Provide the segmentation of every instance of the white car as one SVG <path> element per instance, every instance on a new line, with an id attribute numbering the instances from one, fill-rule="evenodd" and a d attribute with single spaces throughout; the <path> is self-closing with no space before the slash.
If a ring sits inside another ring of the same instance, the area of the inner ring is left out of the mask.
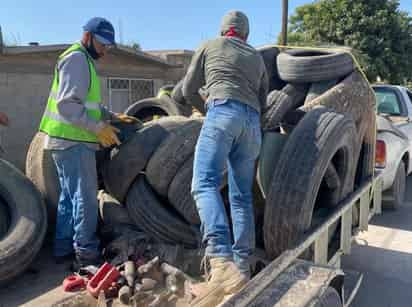
<path id="1" fill-rule="evenodd" d="M 389 85 L 374 85 L 373 88 L 375 92 L 377 100 L 377 125 L 376 172 L 383 172 L 383 198 L 385 207 L 393 208 L 394 209 L 401 205 L 405 200 L 406 178 L 412 171 L 412 164 L 410 160 L 412 151 L 412 92 L 405 87 Z"/>

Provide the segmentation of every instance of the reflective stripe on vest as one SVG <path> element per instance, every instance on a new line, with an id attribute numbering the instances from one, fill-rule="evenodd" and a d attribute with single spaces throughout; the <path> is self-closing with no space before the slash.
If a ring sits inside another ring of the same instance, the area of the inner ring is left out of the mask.
<path id="1" fill-rule="evenodd" d="M 98 143 L 95 133 L 74 125 L 67 120 L 58 112 L 57 103 L 57 94 L 59 87 L 59 73 L 56 67 L 53 82 L 46 109 L 40 124 L 40 131 L 42 131 L 53 137 L 77 141 L 94 143 Z M 79 51 L 85 54 L 88 62 L 90 75 L 90 84 L 88 93 L 84 105 L 88 116 L 98 122 L 102 117 L 100 106 L 101 101 L 100 88 L 100 82 L 94 67 L 94 65 L 87 52 L 78 42 L 69 48 L 59 56 L 59 61 L 67 55 L 75 51 Z"/>

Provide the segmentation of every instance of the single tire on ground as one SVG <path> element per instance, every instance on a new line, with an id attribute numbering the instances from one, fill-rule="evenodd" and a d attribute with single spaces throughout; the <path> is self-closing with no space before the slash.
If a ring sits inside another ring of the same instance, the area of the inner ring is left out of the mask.
<path id="1" fill-rule="evenodd" d="M 127 194 L 126 205 L 131 218 L 136 225 L 157 241 L 172 244 L 182 244 L 188 247 L 196 247 L 198 242 L 198 234 L 195 229 L 186 223 L 174 210 L 171 206 L 167 207 L 163 205 L 148 184 L 142 174 L 135 181 Z"/>
<path id="2" fill-rule="evenodd" d="M 135 135 L 126 142 L 112 150 L 109 158 L 104 165 L 102 171 L 103 179 L 106 190 L 119 201 L 123 202 L 130 186 L 134 180 L 144 169 L 153 153 L 170 132 L 180 127 L 184 123 L 188 121 L 187 118 L 180 116 L 163 117 L 158 120 L 152 121 L 145 124 L 142 129 L 138 130 Z"/>
<path id="3" fill-rule="evenodd" d="M 180 115 L 180 112 L 176 105 L 173 102 L 166 94 L 160 98 L 153 97 L 140 100 L 136 102 L 131 105 L 125 110 L 125 114 L 135 117 L 144 122 L 147 122 L 157 117 L 169 116 L 173 116 Z"/>
<path id="4" fill-rule="evenodd" d="M 277 65 L 281 79 L 288 82 L 297 83 L 310 83 L 330 80 L 339 79 L 350 74 L 354 69 L 354 64 L 351 55 L 345 52 L 338 52 L 321 50 L 312 51 L 297 49 L 281 52 L 277 58 Z"/>
<path id="5" fill-rule="evenodd" d="M 402 160 L 399 164 L 395 177 L 394 183 L 390 189 L 384 192 L 383 197 L 384 198 L 383 205 L 384 209 L 390 209 L 395 210 L 402 206 L 405 200 L 406 194 L 406 165 Z"/>
<path id="6" fill-rule="evenodd" d="M 264 227 L 265 248 L 270 258 L 273 259 L 280 255 L 283 251 L 294 246 L 306 231 L 312 227 L 312 219 L 315 212 L 323 207 L 334 207 L 353 190 L 356 162 L 353 157 L 356 144 L 356 133 L 354 123 L 350 117 L 336 113 L 325 108 L 317 108 L 306 114 L 289 137 L 277 164 L 272 180 L 266 203 Z M 340 179 L 338 183 L 334 182 L 332 187 L 328 187 L 325 175 L 330 163 L 332 163 Z"/>
<path id="7" fill-rule="evenodd" d="M 169 186 L 176 174 L 185 161 L 186 161 L 193 155 L 197 141 L 202 125 L 202 119 L 192 119 L 180 126 L 178 130 L 176 129 L 174 133 L 169 134 L 155 151 L 147 164 L 146 175 L 148 181 L 156 192 L 162 196 L 167 197 L 168 195 Z"/>
<path id="8" fill-rule="evenodd" d="M 30 145 L 26 159 L 26 175 L 34 184 L 40 192 L 46 202 L 47 208 L 49 225 L 51 226 L 55 224 L 57 210 L 60 193 L 60 184 L 56 168 L 50 151 L 44 149 L 46 134 L 42 132 L 38 132 L 34 137 Z"/>
<path id="9" fill-rule="evenodd" d="M 0 191 L 2 200 L 7 206 L 10 218 L 10 226 L 5 236 L 0 241 L 0 284 L 4 284 L 24 271 L 29 266 L 41 247 L 44 239 L 47 227 L 47 214 L 45 206 L 40 193 L 29 179 L 17 169 L 9 163 L 0 159 Z"/>
<path id="10" fill-rule="evenodd" d="M 342 301 L 339 294 L 336 289 L 330 286 L 329 286 L 322 295 L 317 298 L 315 302 L 314 307 L 343 307 Z"/>

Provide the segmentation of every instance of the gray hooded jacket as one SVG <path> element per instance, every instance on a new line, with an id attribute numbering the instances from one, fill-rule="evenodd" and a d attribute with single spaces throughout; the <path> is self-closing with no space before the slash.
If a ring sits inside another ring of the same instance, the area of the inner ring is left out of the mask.
<path id="1" fill-rule="evenodd" d="M 266 69 L 262 57 L 258 51 L 241 39 L 233 37 L 223 37 L 208 41 L 199 48 L 195 53 L 184 80 L 183 87 L 183 95 L 189 101 L 200 92 L 203 96 L 207 97 L 207 101 L 212 101 L 218 99 L 232 99 L 237 100 L 252 107 L 260 112 L 265 103 L 268 89 L 268 79 Z M 246 38 L 249 33 L 249 26 L 247 17 L 241 12 L 234 11 L 223 17 L 221 29 L 221 35 L 226 34 L 232 26 L 236 32 Z"/>

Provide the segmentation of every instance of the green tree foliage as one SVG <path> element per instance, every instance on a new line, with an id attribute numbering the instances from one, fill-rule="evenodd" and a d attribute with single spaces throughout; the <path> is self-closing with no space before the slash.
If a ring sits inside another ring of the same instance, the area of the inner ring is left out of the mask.
<path id="1" fill-rule="evenodd" d="M 349 46 L 360 53 L 360 61 L 370 80 L 374 81 L 378 76 L 390 83 L 404 84 L 412 80 L 412 19 L 408 13 L 400 10 L 398 0 L 319 0 L 312 3 L 298 7 L 295 12 L 290 18 L 288 40 L 289 45 L 307 45 L 311 46 L 328 45 L 334 45 Z"/>

